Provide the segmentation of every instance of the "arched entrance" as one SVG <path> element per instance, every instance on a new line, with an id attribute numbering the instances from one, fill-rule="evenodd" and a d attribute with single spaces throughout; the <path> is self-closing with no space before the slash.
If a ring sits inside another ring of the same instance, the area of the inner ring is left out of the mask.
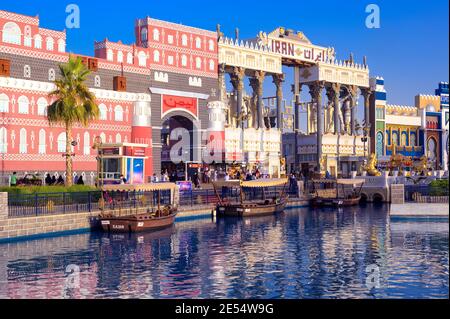
<path id="1" fill-rule="evenodd" d="M 184 112 L 172 112 L 162 119 L 161 139 L 162 148 L 161 151 L 161 177 L 166 171 L 171 181 L 178 181 L 185 180 L 187 163 L 195 162 L 197 158 L 195 152 L 197 148 L 194 146 L 197 140 L 197 136 L 198 130 L 196 129 L 195 120 L 192 116 L 184 114 Z M 158 175 L 158 171 L 154 173 Z"/>

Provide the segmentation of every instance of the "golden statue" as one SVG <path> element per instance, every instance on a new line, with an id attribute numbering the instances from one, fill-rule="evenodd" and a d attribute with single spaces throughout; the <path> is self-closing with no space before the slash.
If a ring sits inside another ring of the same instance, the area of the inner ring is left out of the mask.
<path id="1" fill-rule="evenodd" d="M 381 176 L 381 172 L 376 169 L 377 161 L 376 154 L 374 153 L 373 152 L 370 156 L 367 164 L 364 168 L 368 175 L 371 176 Z"/>
<path id="2" fill-rule="evenodd" d="M 423 155 L 421 158 L 419 163 L 415 165 L 414 166 L 414 171 L 418 174 L 426 176 L 431 176 L 431 172 L 429 172 L 428 167 L 428 160 L 427 156 Z"/>

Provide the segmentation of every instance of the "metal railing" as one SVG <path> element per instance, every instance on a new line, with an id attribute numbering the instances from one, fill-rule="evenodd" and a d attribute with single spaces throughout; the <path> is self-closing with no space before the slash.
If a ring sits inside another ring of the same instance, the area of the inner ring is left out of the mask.
<path id="1" fill-rule="evenodd" d="M 436 187 L 429 185 L 405 185 L 405 201 L 409 202 L 428 203 L 449 203 L 449 190 L 441 187 Z"/>

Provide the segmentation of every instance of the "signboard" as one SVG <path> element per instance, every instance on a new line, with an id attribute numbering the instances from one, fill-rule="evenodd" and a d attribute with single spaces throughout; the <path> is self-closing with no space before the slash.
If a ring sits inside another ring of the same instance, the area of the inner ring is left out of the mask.
<path id="1" fill-rule="evenodd" d="M 192 189 L 192 183 L 189 181 L 179 181 L 175 183 L 179 186 L 179 190 L 182 191 L 191 191 Z"/>
<path id="2" fill-rule="evenodd" d="M 120 153 L 120 149 L 118 148 L 102 148 L 100 152 L 103 155 L 109 156 L 112 155 L 119 155 Z"/>
<path id="3" fill-rule="evenodd" d="M 198 116 L 197 107 L 197 99 L 195 98 L 187 97 L 183 97 L 168 95 L 163 95 L 162 98 L 162 114 L 164 114 L 170 111 L 178 109 L 183 109 L 193 114 L 197 117 Z"/>
<path id="4" fill-rule="evenodd" d="M 145 148 L 143 147 L 125 147 L 125 148 L 124 152 L 126 156 L 141 157 L 145 157 Z"/>

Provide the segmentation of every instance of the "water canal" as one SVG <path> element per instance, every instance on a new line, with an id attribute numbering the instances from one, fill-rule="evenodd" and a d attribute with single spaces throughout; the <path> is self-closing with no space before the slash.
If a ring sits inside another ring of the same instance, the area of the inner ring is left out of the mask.
<path id="1" fill-rule="evenodd" d="M 301 209 L 289 210 L 278 216 L 213 221 L 209 219 L 177 223 L 173 228 L 153 233 L 134 235 L 110 235 L 91 233 L 5 244 L 0 244 L 0 298 L 449 298 L 449 235 L 448 220 L 390 220 L 385 206 L 365 206 L 336 211 Z"/>

